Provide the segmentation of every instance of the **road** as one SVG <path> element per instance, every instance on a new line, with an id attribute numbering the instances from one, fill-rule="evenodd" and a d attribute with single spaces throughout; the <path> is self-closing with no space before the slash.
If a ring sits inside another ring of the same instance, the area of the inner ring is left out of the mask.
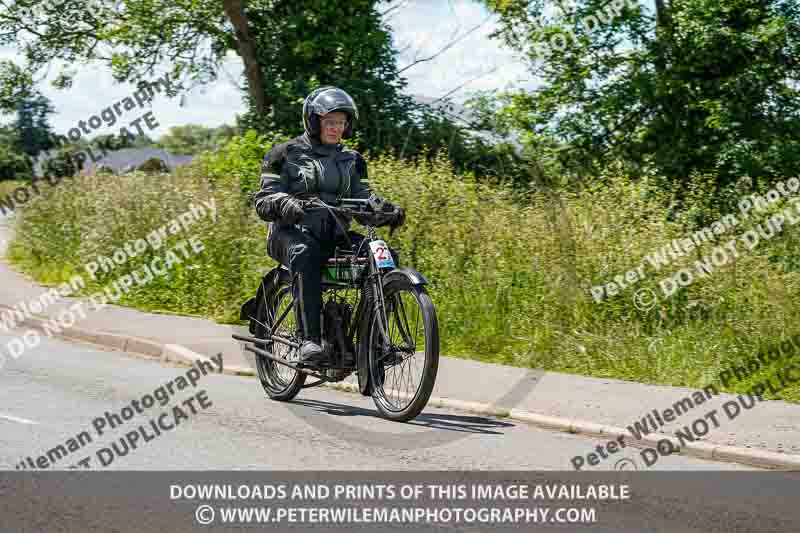
<path id="1" fill-rule="evenodd" d="M 393 423 L 380 419 L 370 397 L 320 388 L 304 389 L 292 404 L 269 401 L 256 378 L 212 374 L 202 377 L 196 387 L 179 391 L 163 408 L 157 404 L 116 429 L 98 436 L 91 423 L 108 412 L 120 413 L 123 407 L 187 372 L 187 367 L 173 366 L 42 335 L 41 344 L 8 361 L 0 373 L 0 468 L 11 468 L 29 455 L 35 457 L 83 431 L 89 431 L 95 440 L 68 458 L 77 461 L 103 447 L 199 391 L 205 390 L 212 407 L 200 409 L 177 427 L 109 464 L 107 469 L 197 469 L 366 470 L 569 470 L 571 457 L 587 453 L 607 441 L 549 431 L 507 419 L 488 417 L 429 407 L 410 424 Z M 661 459 L 653 468 L 665 470 L 748 470 L 744 466 L 673 456 Z M 4 349 L 13 336 L 0 333 L 0 344 Z M 615 460 L 600 464 L 597 469 L 613 469 Z M 65 469 L 70 463 L 66 458 L 54 465 Z"/>

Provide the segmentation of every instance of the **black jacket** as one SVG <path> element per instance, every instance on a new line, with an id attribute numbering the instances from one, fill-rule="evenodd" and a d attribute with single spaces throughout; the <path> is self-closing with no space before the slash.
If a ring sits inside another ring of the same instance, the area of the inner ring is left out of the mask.
<path id="1" fill-rule="evenodd" d="M 261 189 L 255 196 L 255 207 L 260 218 L 266 221 L 276 223 L 280 226 L 279 215 L 281 203 L 288 195 L 303 199 L 317 197 L 330 204 L 335 204 L 339 198 L 368 198 L 372 194 L 367 181 L 367 165 L 361 154 L 342 145 L 326 145 L 304 134 L 287 142 L 273 146 L 263 160 L 261 174 Z M 325 211 L 316 211 L 306 215 L 301 225 L 316 226 L 316 218 L 325 216 Z"/>

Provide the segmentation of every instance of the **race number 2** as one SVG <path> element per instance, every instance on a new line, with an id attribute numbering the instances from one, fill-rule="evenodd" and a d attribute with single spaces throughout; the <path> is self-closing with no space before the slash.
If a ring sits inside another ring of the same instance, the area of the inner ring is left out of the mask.
<path id="1" fill-rule="evenodd" d="M 380 240 L 377 240 L 370 243 L 370 247 L 376 262 L 378 268 L 394 268 L 395 266 L 394 262 L 388 247 L 384 241 Z"/>

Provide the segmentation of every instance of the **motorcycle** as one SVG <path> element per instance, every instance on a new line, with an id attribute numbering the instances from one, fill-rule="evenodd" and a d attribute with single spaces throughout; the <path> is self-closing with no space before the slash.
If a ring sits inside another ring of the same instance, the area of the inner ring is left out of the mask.
<path id="1" fill-rule="evenodd" d="M 242 306 L 240 319 L 248 321 L 251 336 L 233 335 L 234 339 L 245 342 L 245 350 L 253 352 L 260 382 L 269 398 L 278 401 L 292 401 L 302 389 L 332 382 L 339 382 L 356 373 L 361 394 L 371 396 L 381 416 L 389 420 L 404 422 L 415 418 L 426 406 L 435 384 L 439 361 L 439 333 L 435 306 L 426 290 L 427 280 L 416 270 L 397 266 L 388 245 L 376 234 L 376 227 L 384 225 L 393 213 L 385 210 L 386 206 L 374 198 L 366 199 L 343 199 L 336 207 L 317 199 L 302 202 L 305 209 L 327 209 L 340 225 L 343 217 L 355 218 L 368 229 L 363 240 L 336 247 L 333 256 L 323 265 L 322 346 L 330 357 L 330 361 L 304 366 L 299 360 L 299 349 L 302 342 L 297 314 L 293 275 L 282 264 L 265 274 L 255 295 Z M 316 381 L 306 383 L 310 377 Z"/>

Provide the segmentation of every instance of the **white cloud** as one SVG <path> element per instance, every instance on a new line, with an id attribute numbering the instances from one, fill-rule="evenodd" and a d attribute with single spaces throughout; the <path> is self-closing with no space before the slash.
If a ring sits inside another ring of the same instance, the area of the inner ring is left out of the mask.
<path id="1" fill-rule="evenodd" d="M 451 97 L 459 103 L 474 89 L 503 89 L 528 77 L 524 67 L 511 51 L 487 36 L 497 25 L 491 18 L 486 24 L 434 60 L 418 64 L 405 72 L 408 82 L 407 93 L 438 98 L 472 78 L 477 78 Z M 241 93 L 234 84 L 242 82 L 242 64 L 237 55 L 231 53 L 225 63 L 227 73 L 221 73 L 219 81 L 194 90 L 183 99 L 185 105 L 181 108 L 179 100 L 157 95 L 152 107 L 127 111 L 114 126 L 95 130 L 93 134 L 117 133 L 119 128 L 151 110 L 160 126 L 147 134 L 155 138 L 167 132 L 171 126 L 193 123 L 211 126 L 234 122 L 236 114 L 245 112 Z M 488 16 L 486 9 L 471 0 L 413 0 L 391 14 L 388 22 L 393 28 L 396 45 L 411 44 L 411 48 L 397 59 L 401 68 L 413 60 L 414 52 L 419 57 L 426 57 L 448 43 L 454 35 L 462 35 Z M 108 69 L 102 63 L 79 67 L 72 88 L 58 91 L 49 84 L 58 69 L 53 68 L 40 88 L 53 104 L 57 112 L 50 119 L 56 133 L 65 134 L 78 124 L 133 93 L 136 88 L 131 84 L 116 84 Z M 18 52 L 11 48 L 0 48 L 0 59 L 21 60 Z M 496 66 L 494 73 L 485 74 Z"/>
<path id="2" fill-rule="evenodd" d="M 246 111 L 240 93 L 233 83 L 243 68 L 235 55 L 225 61 L 225 70 L 233 76 L 231 80 L 222 72 L 218 81 L 193 90 L 181 98 L 170 98 L 157 94 L 151 104 L 125 111 L 113 126 L 97 128 L 91 135 L 118 133 L 120 127 L 127 126 L 150 110 L 160 126 L 152 130 L 147 130 L 142 121 L 142 126 L 152 139 L 167 133 L 170 127 L 190 123 L 201 124 L 211 127 L 234 122 L 236 114 Z M 92 115 L 99 115 L 102 111 L 134 93 L 137 88 L 132 84 L 117 84 L 104 64 L 95 63 L 78 68 L 72 87 L 66 90 L 57 89 L 49 85 L 59 69 L 53 67 L 44 82 L 40 83 L 39 88 L 44 95 L 50 99 L 56 111 L 49 119 L 56 134 L 65 135 L 70 129 L 78 126 L 79 121 L 87 121 Z M 19 54 L 13 50 L 0 48 L 0 58 L 21 61 Z M 150 81 L 156 81 L 162 74 L 151 76 Z M 135 126 L 130 126 L 131 131 L 135 133 Z"/>
<path id="3" fill-rule="evenodd" d="M 404 73 L 409 82 L 408 90 L 412 93 L 436 97 L 444 95 L 464 83 L 469 82 L 464 88 L 453 94 L 452 98 L 458 102 L 463 101 L 473 90 L 505 89 L 529 77 L 523 63 L 516 54 L 489 36 L 497 27 L 497 17 L 492 15 L 481 5 L 471 0 L 411 0 L 407 5 L 391 14 L 388 22 L 394 30 L 396 48 L 401 49 L 411 45 L 398 59 L 400 68 L 410 65 L 414 60 L 431 56 L 457 37 L 465 34 L 485 20 L 483 25 L 432 60 L 416 64 Z"/>

